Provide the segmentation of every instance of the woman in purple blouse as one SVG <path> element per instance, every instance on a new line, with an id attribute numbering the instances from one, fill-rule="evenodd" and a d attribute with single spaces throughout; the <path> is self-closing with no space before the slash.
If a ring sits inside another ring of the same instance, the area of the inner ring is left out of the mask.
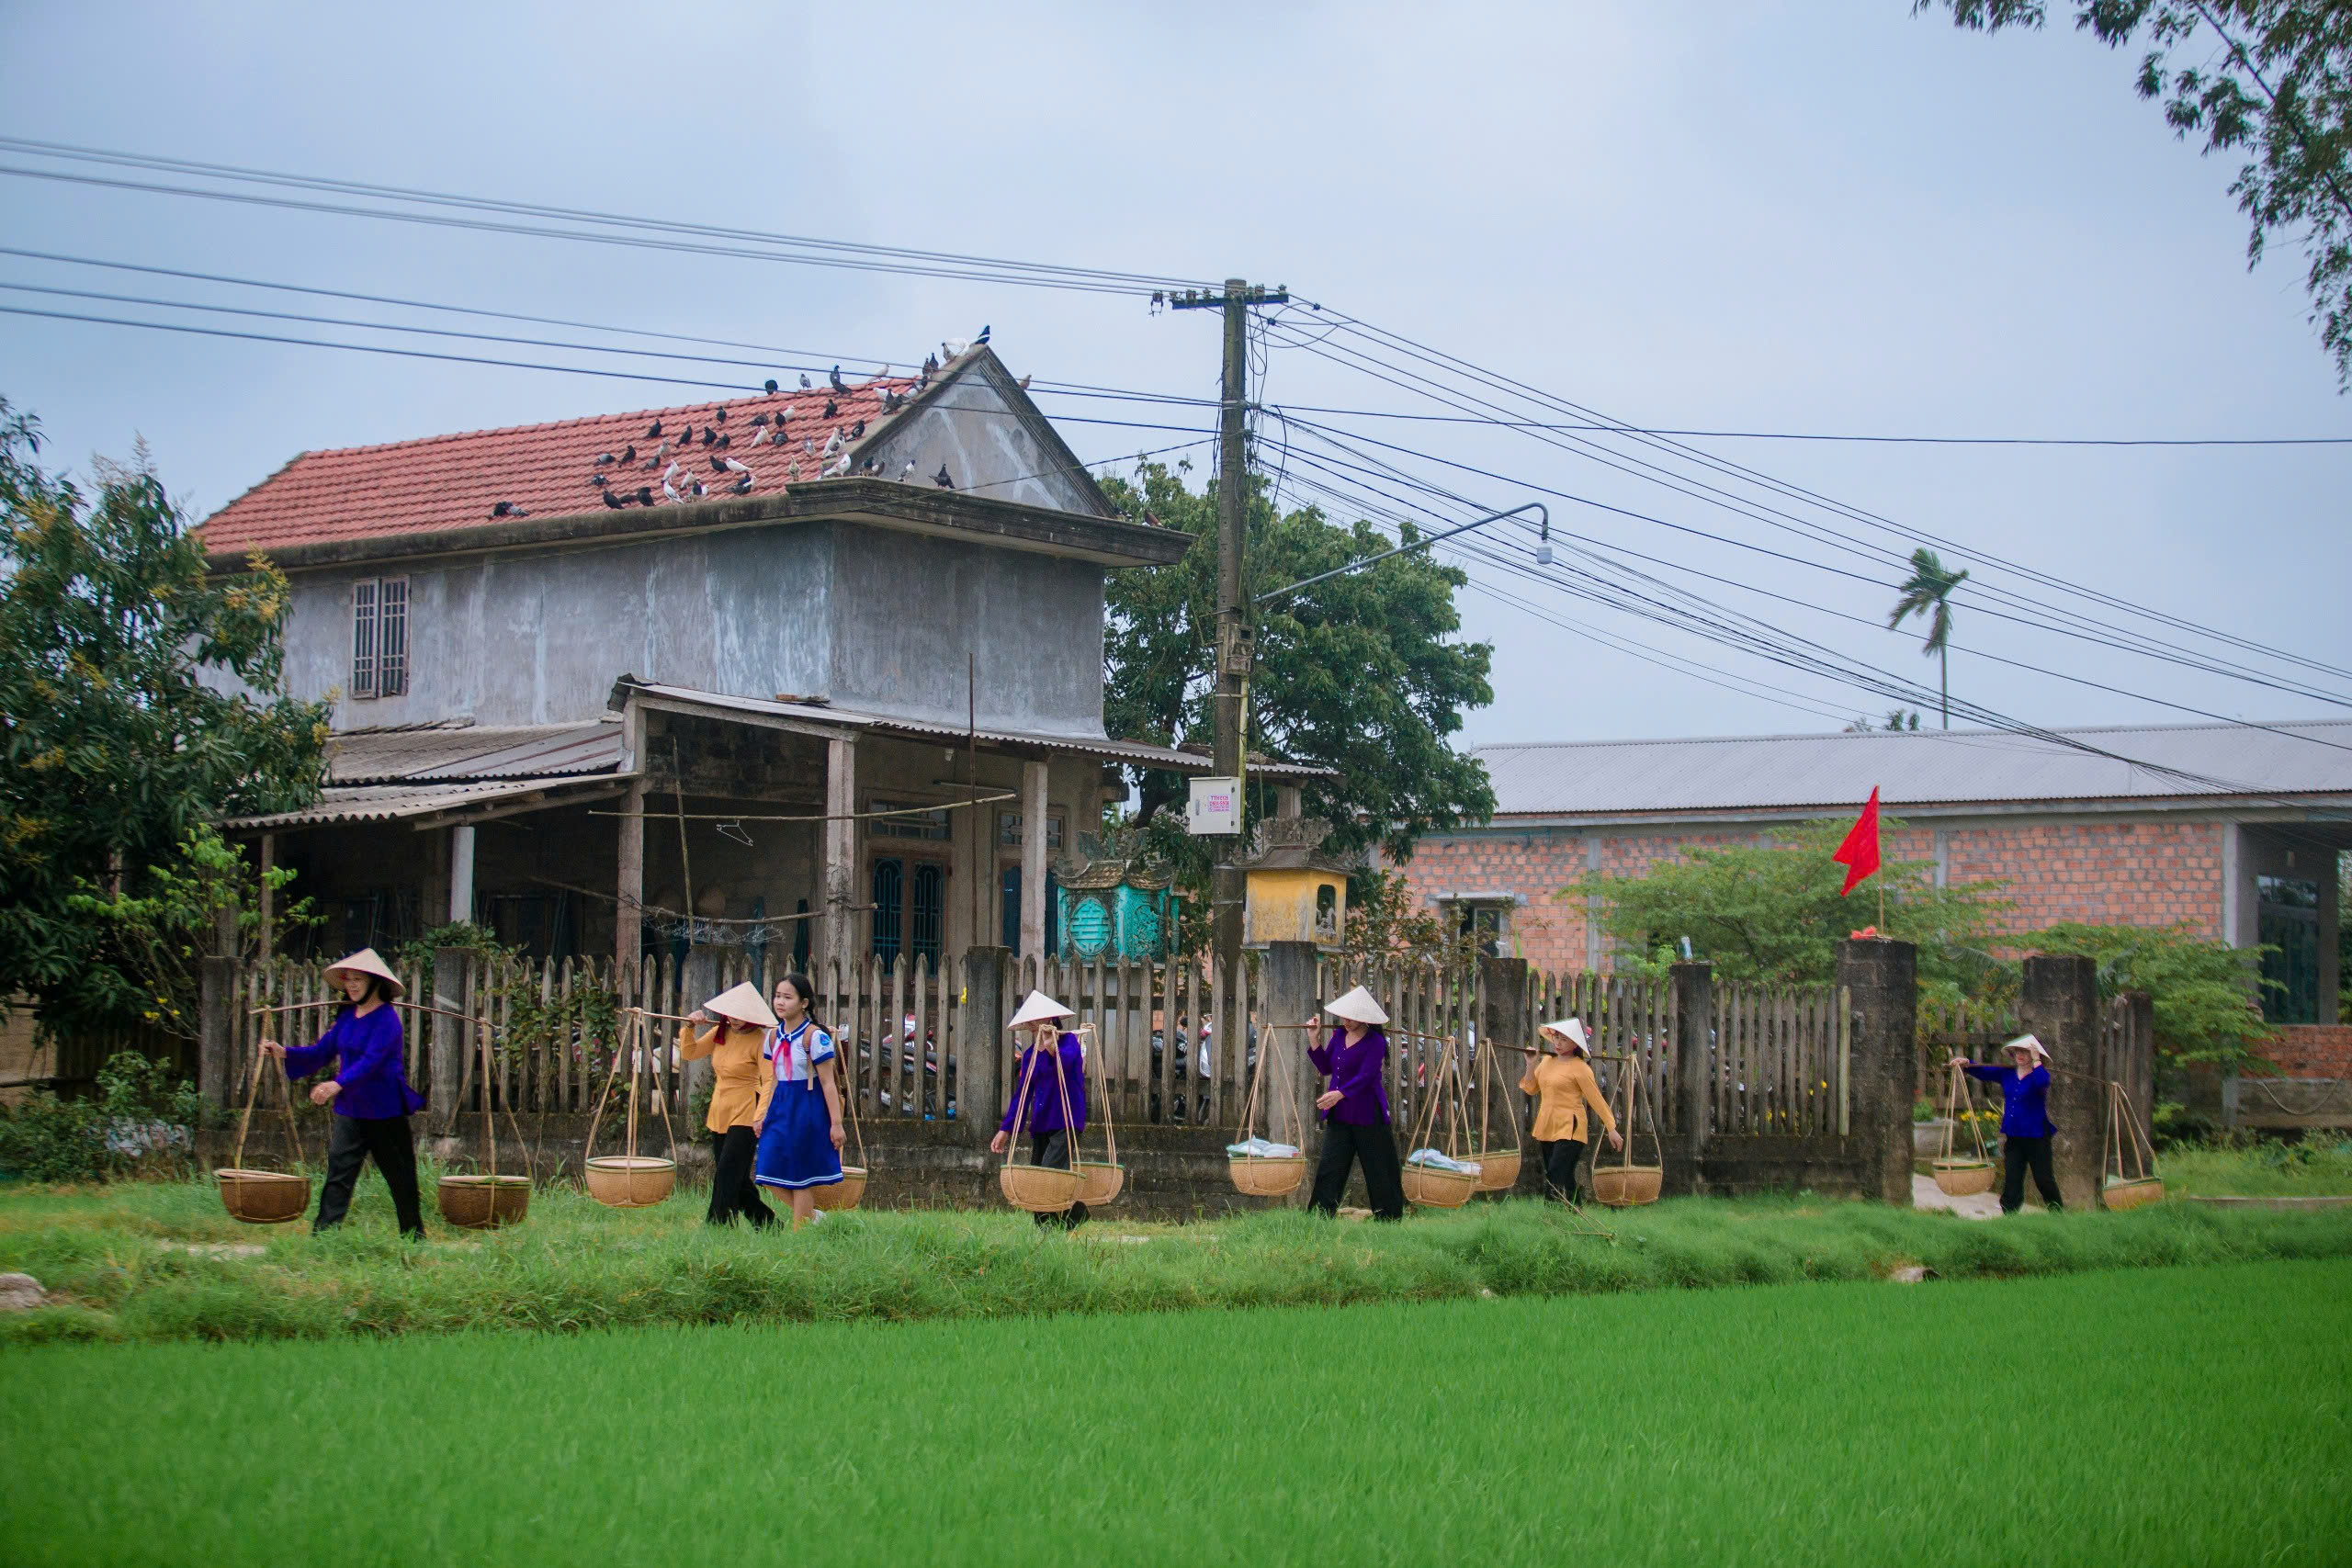
<path id="1" fill-rule="evenodd" d="M 2047 1211 L 2057 1212 L 2064 1208 L 2054 1173 L 2052 1144 L 2055 1130 L 2047 1114 L 2047 1098 L 2052 1080 L 2045 1050 L 2037 1037 L 2028 1032 L 2004 1046 L 2007 1066 L 1978 1065 L 1956 1055 L 1951 1060 L 1972 1077 L 1996 1085 L 2003 1091 L 2002 1134 L 2005 1168 L 2000 1204 L 2004 1213 L 2012 1214 L 2021 1208 L 2028 1168 Z"/>
<path id="2" fill-rule="evenodd" d="M 1062 1021 L 1075 1016 L 1071 1010 L 1034 989 L 1010 1022 L 1016 1034 L 1034 1026 L 1034 1043 L 1016 1055 L 1012 1069 L 1014 1089 L 989 1149 L 999 1155 L 1007 1151 L 1016 1121 L 1023 1122 L 1031 1141 L 1031 1164 L 1055 1169 L 1070 1169 L 1077 1137 L 1086 1127 L 1088 1111 L 1083 1050 L 1078 1036 L 1063 1030 Z M 1085 1203 L 1077 1201 L 1062 1213 L 1038 1212 L 1034 1215 L 1038 1225 L 1057 1224 L 1073 1229 L 1089 1216 Z"/>
<path id="3" fill-rule="evenodd" d="M 1370 1204 L 1377 1219 L 1400 1220 L 1404 1208 L 1401 1175 L 1384 1080 L 1387 1043 L 1380 1027 L 1388 1017 L 1366 988 L 1359 986 L 1323 1009 L 1340 1021 L 1325 1044 L 1307 1053 L 1317 1071 L 1328 1077 L 1329 1086 L 1315 1103 L 1326 1124 L 1309 1208 L 1335 1215 L 1354 1164 L 1362 1163 Z"/>
<path id="4" fill-rule="evenodd" d="M 259 1043 L 263 1053 L 281 1057 L 288 1079 L 305 1077 L 334 1061 L 339 1070 L 310 1089 L 312 1103 L 334 1108 L 334 1123 L 314 1234 L 338 1225 L 345 1219 L 362 1165 L 371 1155 L 391 1192 L 401 1234 L 417 1239 L 424 1236 L 413 1145 L 408 1117 L 425 1103 L 404 1077 L 402 1029 L 393 1001 L 402 987 L 372 947 L 348 956 L 325 971 L 328 985 L 340 987 L 347 998 L 330 1025 L 311 1045 L 289 1048 L 269 1039 Z"/>

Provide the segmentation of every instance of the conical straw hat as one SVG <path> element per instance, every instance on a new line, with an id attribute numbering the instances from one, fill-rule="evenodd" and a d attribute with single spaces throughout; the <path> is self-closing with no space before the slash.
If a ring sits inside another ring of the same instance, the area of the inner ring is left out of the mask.
<path id="1" fill-rule="evenodd" d="M 368 947 L 337 961 L 324 971 L 324 977 L 330 985 L 339 985 L 341 976 L 346 973 L 359 973 L 378 977 L 388 983 L 390 993 L 394 998 L 403 994 L 404 987 L 372 947 Z"/>
<path id="2" fill-rule="evenodd" d="M 1383 1024 L 1388 1021 L 1388 1015 L 1366 988 L 1361 984 L 1326 1006 L 1323 1010 L 1340 1019 L 1371 1024 Z"/>
<path id="3" fill-rule="evenodd" d="M 1589 1055 L 1589 1044 L 1587 1032 L 1579 1018 L 1568 1018 L 1539 1025 L 1539 1032 L 1558 1035 L 1566 1039 L 1578 1050 Z"/>
<path id="4" fill-rule="evenodd" d="M 703 1004 L 703 1010 L 744 1022 L 770 1028 L 776 1027 L 779 1021 L 758 988 L 746 981 Z"/>
<path id="5" fill-rule="evenodd" d="M 2026 1033 L 2006 1043 L 2002 1049 L 2024 1049 L 2030 1051 L 2041 1062 L 2047 1062 L 2051 1055 L 2037 1036 L 2031 1033 Z"/>
<path id="6" fill-rule="evenodd" d="M 1059 1018 L 1075 1016 L 1072 1010 L 1045 995 L 1042 991 L 1033 989 L 1011 1020 L 1008 1027 L 1018 1028 L 1023 1025 Z"/>

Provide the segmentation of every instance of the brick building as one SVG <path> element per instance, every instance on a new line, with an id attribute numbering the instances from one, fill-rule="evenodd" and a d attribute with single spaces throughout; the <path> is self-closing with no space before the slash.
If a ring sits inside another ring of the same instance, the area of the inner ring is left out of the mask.
<path id="1" fill-rule="evenodd" d="M 1928 731 L 1483 747 L 1498 806 L 1487 825 L 1421 839 L 1404 872 L 1419 901 L 1493 934 L 1500 947 L 1549 970 L 1604 967 L 1604 937 L 1584 898 L 1557 896 L 1588 870 L 1629 876 L 1694 849 L 1753 843 L 1771 829 L 1816 818 L 1849 818 L 1876 786 L 1886 812 L 1905 823 L 1884 844 L 1890 858 L 1932 861 L 1938 883 L 1997 880 L 2014 904 L 2004 925 L 2019 933 L 2060 922 L 2188 926 L 2242 947 L 2262 942 L 2280 950 L 2265 966 L 2287 989 L 2265 998 L 2273 1021 L 2309 1026 L 2338 1023 L 2338 852 L 2352 843 L 2352 721 L 2266 727 L 2206 726 L 2068 730 L 2064 744 L 1987 731 Z M 2342 1046 L 2313 1032 L 2312 1049 L 2332 1061 Z"/>

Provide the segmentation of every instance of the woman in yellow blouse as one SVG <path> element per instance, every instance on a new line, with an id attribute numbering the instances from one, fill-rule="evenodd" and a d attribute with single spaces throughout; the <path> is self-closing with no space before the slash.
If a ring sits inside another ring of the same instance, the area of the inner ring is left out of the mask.
<path id="1" fill-rule="evenodd" d="M 729 1225 L 740 1215 L 762 1229 L 775 1217 L 760 1197 L 753 1178 L 760 1120 L 775 1083 L 762 1058 L 766 1030 L 775 1027 L 775 1017 L 754 986 L 745 982 L 711 1000 L 690 1015 L 693 1021 L 680 1026 L 678 1056 L 688 1061 L 709 1057 L 713 1063 L 714 1083 L 706 1122 L 714 1143 L 714 1174 L 706 1224 Z"/>
<path id="2" fill-rule="evenodd" d="M 1538 1056 L 1520 1081 L 1521 1091 L 1540 1097 L 1532 1134 L 1543 1154 L 1547 1184 L 1555 1193 L 1573 1202 L 1577 1198 L 1576 1171 L 1588 1148 L 1587 1108 L 1597 1113 L 1611 1148 L 1623 1147 L 1611 1111 L 1589 1066 L 1587 1033 L 1579 1019 L 1572 1017 L 1540 1026 L 1539 1033 L 1553 1053 L 1549 1057 Z"/>

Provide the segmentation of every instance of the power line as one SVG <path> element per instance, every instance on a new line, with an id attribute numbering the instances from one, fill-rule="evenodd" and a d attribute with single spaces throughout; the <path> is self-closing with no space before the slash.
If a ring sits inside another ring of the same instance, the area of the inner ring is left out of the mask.
<path id="1" fill-rule="evenodd" d="M 868 270 L 970 277 L 1042 287 L 1126 293 L 1204 287 L 1205 280 L 829 239 L 296 174 L 0 135 L 0 148 L 40 157 L 477 212 L 501 213 L 630 231 L 757 244 L 770 250 L 709 252 Z M 170 186 L 18 167 L 0 167 L 0 174 L 212 199 L 438 224 L 624 243 L 631 242 L 577 230 L 526 230 L 380 209 L 342 208 L 192 187 Z M 669 248 L 706 251 L 708 247 L 682 245 Z"/>

